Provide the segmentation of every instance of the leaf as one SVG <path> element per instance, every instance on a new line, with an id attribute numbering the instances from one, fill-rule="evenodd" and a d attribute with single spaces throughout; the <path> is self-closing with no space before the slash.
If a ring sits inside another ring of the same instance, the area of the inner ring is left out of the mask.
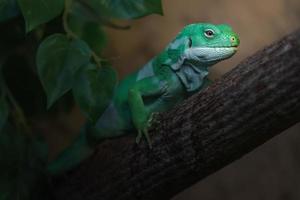
<path id="1" fill-rule="evenodd" d="M 7 120 L 9 113 L 9 109 L 6 101 L 4 97 L 0 98 L 0 133 Z"/>
<path id="2" fill-rule="evenodd" d="M 0 0 L 0 22 L 2 22 L 18 15 L 19 13 L 19 11 L 17 5 L 16 0 Z"/>
<path id="3" fill-rule="evenodd" d="M 91 55 L 91 51 L 88 46 L 84 41 L 80 40 L 76 40 L 70 41 L 65 35 L 59 34 L 54 34 L 43 41 L 38 50 L 36 59 L 38 70 L 38 74 L 47 95 L 47 106 L 48 108 L 60 97 L 64 94 L 71 89 L 75 81 L 75 73 L 79 70 L 81 66 L 87 65 L 90 61 Z"/>
<path id="4" fill-rule="evenodd" d="M 18 3 L 22 13 L 25 19 L 26 27 L 26 32 L 29 32 L 38 26 L 51 20 L 59 15 L 60 15 L 63 10 L 64 6 L 64 0 L 18 0 Z"/>
<path id="5" fill-rule="evenodd" d="M 125 19 L 133 19 L 140 18 L 144 16 L 156 13 L 157 14 L 163 14 L 161 0 L 90 0 L 88 4 L 101 15 L 104 15 L 109 16 L 114 18 Z M 81 2 L 83 1 L 85 0 L 81 0 Z"/>
<path id="6" fill-rule="evenodd" d="M 98 23 L 93 22 L 83 19 L 85 18 L 77 13 L 75 14 L 77 15 L 71 14 L 69 17 L 69 25 L 72 31 L 83 40 L 87 43 L 92 50 L 97 53 L 100 53 L 105 46 L 107 41 L 106 36 L 101 27 Z"/>
<path id="7" fill-rule="evenodd" d="M 113 94 L 117 79 L 115 70 L 108 66 L 103 66 L 100 68 L 94 64 L 90 64 L 82 69 L 78 74 L 77 78 L 77 82 L 74 84 L 73 91 L 74 96 L 82 111 L 86 116 L 90 120 L 94 122 L 98 119 L 104 110 L 109 104 Z"/>
<path id="8" fill-rule="evenodd" d="M 70 11 L 72 16 L 75 16 L 85 21 L 93 22 L 99 25 L 118 29 L 125 30 L 130 28 L 130 26 L 117 24 L 112 20 L 112 16 L 108 12 L 106 17 L 101 5 L 99 2 L 95 1 L 96 5 L 93 5 L 93 2 L 89 1 L 77 0 L 71 4 Z"/>

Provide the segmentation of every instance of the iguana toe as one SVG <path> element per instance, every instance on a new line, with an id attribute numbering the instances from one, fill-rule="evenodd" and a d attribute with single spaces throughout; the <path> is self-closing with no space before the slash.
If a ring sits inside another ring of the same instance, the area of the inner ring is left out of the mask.
<path id="1" fill-rule="evenodd" d="M 150 137 L 148 133 L 148 129 L 146 128 L 145 128 L 141 130 L 138 130 L 138 134 L 136 138 L 136 143 L 139 144 L 143 136 L 145 136 L 145 137 L 150 149 L 152 148 L 152 143 Z"/>

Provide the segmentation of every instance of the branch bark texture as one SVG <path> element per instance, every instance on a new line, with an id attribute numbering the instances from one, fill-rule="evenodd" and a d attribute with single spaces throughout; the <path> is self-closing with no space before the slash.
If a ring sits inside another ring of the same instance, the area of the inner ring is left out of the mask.
<path id="1" fill-rule="evenodd" d="M 300 30 L 267 47 L 244 61 L 218 81 L 203 91 L 191 97 L 170 111 L 159 115 L 151 129 L 151 134 L 153 142 L 153 148 L 149 149 L 146 143 L 136 145 L 134 141 L 135 134 L 116 139 L 105 141 L 99 145 L 95 154 L 75 169 L 52 179 L 55 195 L 58 200 L 100 200 L 168 199 L 203 178 L 239 158 L 279 133 L 300 121 Z"/>

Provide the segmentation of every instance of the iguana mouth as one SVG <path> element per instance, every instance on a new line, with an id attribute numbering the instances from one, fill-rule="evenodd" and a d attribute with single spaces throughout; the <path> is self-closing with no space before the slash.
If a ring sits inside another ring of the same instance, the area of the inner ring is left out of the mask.
<path id="1" fill-rule="evenodd" d="M 234 50 L 236 52 L 238 50 L 238 46 L 231 46 L 227 47 L 213 47 L 211 48 L 216 48 L 218 50 L 226 50 L 224 51 L 229 50 Z"/>
<path id="2" fill-rule="evenodd" d="M 188 49 L 184 52 L 184 57 L 189 60 L 192 60 L 204 63 L 207 62 L 217 61 L 225 59 L 230 57 L 236 53 L 237 51 L 237 47 L 235 46 L 232 46 L 228 47 L 196 47 Z"/>
<path id="3" fill-rule="evenodd" d="M 203 47 L 208 49 L 210 48 L 213 49 L 232 49 L 237 50 L 238 48 L 238 46 L 221 46 L 217 47 Z"/>

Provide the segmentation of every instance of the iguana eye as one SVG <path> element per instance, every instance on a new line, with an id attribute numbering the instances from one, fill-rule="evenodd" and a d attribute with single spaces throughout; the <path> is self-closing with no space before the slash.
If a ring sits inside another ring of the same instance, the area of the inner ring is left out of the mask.
<path id="1" fill-rule="evenodd" d="M 214 36 L 215 34 L 213 30 L 212 29 L 208 29 L 204 31 L 204 35 L 209 38 L 215 37 Z"/>
<path id="2" fill-rule="evenodd" d="M 188 47 L 191 48 L 192 46 L 192 39 L 190 38 L 188 38 Z"/>

